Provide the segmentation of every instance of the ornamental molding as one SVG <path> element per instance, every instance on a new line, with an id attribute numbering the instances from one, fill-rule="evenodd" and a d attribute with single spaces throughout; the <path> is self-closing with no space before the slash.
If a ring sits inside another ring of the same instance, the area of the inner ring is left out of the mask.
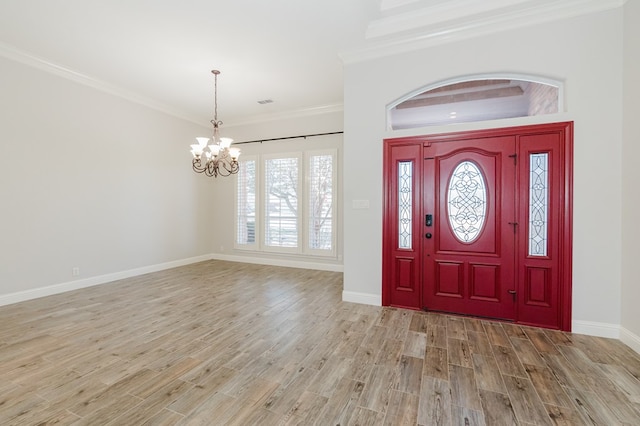
<path id="1" fill-rule="evenodd" d="M 367 28 L 364 47 L 351 51 L 343 52 L 339 55 L 344 63 L 354 63 L 422 49 L 434 46 L 494 33 L 595 13 L 624 6 L 627 0 L 423 0 L 383 0 L 381 7 L 382 17 L 371 22 Z"/>

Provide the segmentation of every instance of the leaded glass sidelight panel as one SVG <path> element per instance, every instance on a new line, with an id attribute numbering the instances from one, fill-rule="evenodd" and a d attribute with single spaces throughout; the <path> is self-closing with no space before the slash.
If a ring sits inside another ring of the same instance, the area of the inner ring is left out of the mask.
<path id="1" fill-rule="evenodd" d="M 412 249 L 412 230 L 413 190 L 412 185 L 413 165 L 413 161 L 402 161 L 398 163 L 398 240 L 399 249 Z"/>
<path id="2" fill-rule="evenodd" d="M 447 191 L 448 197 L 447 205 L 449 222 L 452 230 L 459 241 L 465 243 L 471 243 L 478 237 L 482 230 L 486 219 L 487 192 L 484 177 L 476 164 L 470 161 L 462 161 L 454 170 L 450 178 Z"/>
<path id="3" fill-rule="evenodd" d="M 529 247 L 528 252 L 529 256 L 547 256 L 548 226 L 548 202 L 549 196 L 548 173 L 549 153 L 537 153 L 530 155 L 529 216 Z"/>

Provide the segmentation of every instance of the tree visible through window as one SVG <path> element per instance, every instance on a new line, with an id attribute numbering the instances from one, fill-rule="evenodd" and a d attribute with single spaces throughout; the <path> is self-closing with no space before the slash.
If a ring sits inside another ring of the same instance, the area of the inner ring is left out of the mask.
<path id="1" fill-rule="evenodd" d="M 237 210 L 237 230 L 236 239 L 238 243 L 247 245 L 255 243 L 256 219 L 256 161 L 253 159 L 242 161 L 242 166 L 239 171 L 238 175 Z"/>
<path id="2" fill-rule="evenodd" d="M 265 190 L 266 194 L 265 219 L 265 245 L 275 247 L 298 247 L 298 174 L 299 160 L 296 156 L 289 158 L 281 158 L 269 159 L 265 161 Z"/>
<path id="3" fill-rule="evenodd" d="M 276 155 L 266 155 L 262 157 L 245 158 L 241 163 L 241 167 L 237 182 L 237 219 L 236 248 L 241 248 L 327 256 L 335 254 L 335 172 L 336 150 L 325 150 Z"/>
<path id="4" fill-rule="evenodd" d="M 310 155 L 309 176 L 310 183 L 309 188 L 310 195 L 309 200 L 309 249 L 332 250 L 333 190 L 333 155 Z"/>

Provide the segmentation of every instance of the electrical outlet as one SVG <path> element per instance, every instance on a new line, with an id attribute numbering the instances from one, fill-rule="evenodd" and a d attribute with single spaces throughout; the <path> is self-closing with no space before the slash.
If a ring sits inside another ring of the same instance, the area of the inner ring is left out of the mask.
<path id="1" fill-rule="evenodd" d="M 80 275 L 80 268 L 78 267 L 73 267 L 72 270 L 72 276 L 76 276 L 76 277 Z"/>

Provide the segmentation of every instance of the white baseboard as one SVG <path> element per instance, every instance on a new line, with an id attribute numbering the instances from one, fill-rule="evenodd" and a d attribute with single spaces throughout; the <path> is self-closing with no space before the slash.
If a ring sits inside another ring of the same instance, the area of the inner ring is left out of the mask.
<path id="1" fill-rule="evenodd" d="M 200 256 L 184 259 L 108 274 L 27 290 L 8 294 L 0 295 L 0 306 L 7 305 L 38 298 L 103 284 L 123 279 L 191 264 L 214 259 L 267 265 L 342 272 L 343 265 L 326 264 L 292 260 L 270 259 L 214 254 L 209 254 Z"/>
<path id="2" fill-rule="evenodd" d="M 572 320 L 572 332 L 574 333 L 600 337 L 620 339 L 620 325 L 616 324 L 603 323 L 578 320 Z"/>
<path id="3" fill-rule="evenodd" d="M 342 296 L 342 301 L 348 302 L 378 306 L 382 306 L 382 300 L 380 295 L 347 291 L 343 291 Z"/>
<path id="4" fill-rule="evenodd" d="M 29 300 L 93 286 L 107 283 L 123 279 L 182 266 L 212 259 L 212 255 L 205 255 L 142 267 L 124 271 L 92 277 L 28 290 L 2 295 L 0 295 L 0 306 L 2 306 Z"/>
<path id="5" fill-rule="evenodd" d="M 289 267 L 296 268 L 318 270 L 337 272 L 343 272 L 344 269 L 342 264 L 334 264 L 314 262 L 304 261 L 300 260 L 284 259 L 265 258 L 250 256 L 227 255 L 218 253 L 213 253 L 211 258 L 213 259 L 245 263 L 257 264 L 273 266 Z"/>
<path id="6" fill-rule="evenodd" d="M 627 329 L 621 326 L 620 333 L 620 340 L 635 351 L 640 354 L 640 336 L 633 333 Z"/>

